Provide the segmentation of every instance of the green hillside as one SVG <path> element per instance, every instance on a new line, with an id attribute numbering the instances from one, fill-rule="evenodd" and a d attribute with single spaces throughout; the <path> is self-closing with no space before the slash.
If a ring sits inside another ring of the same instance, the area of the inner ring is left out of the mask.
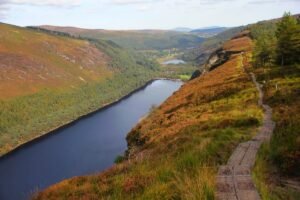
<path id="1" fill-rule="evenodd" d="M 153 49 L 158 50 L 176 48 L 188 48 L 193 47 L 201 43 L 205 39 L 200 37 L 195 34 L 186 33 L 182 33 L 174 31 L 152 30 L 123 31 L 116 31 L 96 29 L 84 29 L 72 27 L 66 27 L 46 26 L 42 26 L 39 28 L 55 31 L 64 32 L 76 36 L 91 38 L 96 39 L 101 39 L 110 40 L 114 42 L 123 47 L 138 50 L 149 50 Z"/>
<path id="2" fill-rule="evenodd" d="M 1 59 L 0 78 L 0 155 L 9 151 L 21 144 L 70 121 L 82 115 L 90 112 L 127 94 L 156 76 L 160 73 L 158 65 L 142 56 L 126 50 L 112 42 L 101 40 L 80 40 L 65 36 L 54 35 L 30 29 L 13 26 L 5 24 L 0 24 L 0 55 Z"/>
<path id="3" fill-rule="evenodd" d="M 259 153 L 256 163 L 254 174 L 257 186 L 261 194 L 263 200 L 276 199 L 298 199 L 300 192 L 299 188 L 300 182 L 300 131 L 299 133 L 300 125 L 300 109 L 300 57 L 300 15 L 292 16 L 287 12 L 283 18 L 270 21 L 265 21 L 249 26 L 256 45 L 254 50 L 253 63 L 255 67 L 255 72 L 266 94 L 265 101 L 273 108 L 273 118 L 276 123 L 274 134 L 270 142 L 263 145 Z"/>

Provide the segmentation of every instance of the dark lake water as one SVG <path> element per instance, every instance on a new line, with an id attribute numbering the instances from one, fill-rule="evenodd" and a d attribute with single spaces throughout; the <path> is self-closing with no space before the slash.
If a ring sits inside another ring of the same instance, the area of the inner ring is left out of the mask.
<path id="1" fill-rule="evenodd" d="M 185 64 L 185 61 L 178 59 L 174 59 L 166 61 L 162 64 L 168 65 L 171 64 L 177 65 L 178 64 Z"/>
<path id="2" fill-rule="evenodd" d="M 62 129 L 55 131 L 55 133 L 47 136 L 40 140 L 29 144 L 0 159 L 0 200 L 19 200 L 28 199 L 29 195 L 36 190 L 45 188 L 64 179 L 76 176 L 95 173 L 105 169 L 112 165 L 116 156 L 121 154 L 127 149 L 127 144 L 125 139 L 127 134 L 143 115 L 147 114 L 153 104 L 160 104 L 175 91 L 181 86 L 181 82 L 166 80 L 156 80 L 144 88 L 115 104 L 105 109 L 81 119 L 75 123 Z"/>

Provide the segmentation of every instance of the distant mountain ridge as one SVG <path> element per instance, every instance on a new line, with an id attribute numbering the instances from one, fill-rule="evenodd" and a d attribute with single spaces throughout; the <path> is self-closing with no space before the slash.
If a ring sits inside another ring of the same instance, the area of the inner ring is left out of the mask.
<path id="1" fill-rule="evenodd" d="M 177 27 L 173 29 L 171 29 L 172 31 L 183 32 L 190 32 L 194 29 L 186 27 L 185 27 Z"/>
<path id="2" fill-rule="evenodd" d="M 191 33 L 204 33 L 217 34 L 226 30 L 230 28 L 226 27 L 208 27 L 206 28 L 201 28 L 192 30 Z"/>
<path id="3" fill-rule="evenodd" d="M 223 32 L 231 28 L 227 27 L 215 26 L 211 26 L 209 27 L 203 27 L 196 29 L 189 28 L 185 27 L 180 27 L 172 29 L 171 30 L 176 32 L 188 34 L 192 34 L 196 35 L 200 37 L 209 38 L 217 35 L 218 34 Z"/>
<path id="4" fill-rule="evenodd" d="M 44 29 L 52 31 L 56 31 L 68 33 L 74 36 L 78 36 L 86 38 L 99 39 L 110 40 L 123 47 L 138 50 L 158 50 L 176 48 L 184 49 L 185 48 L 189 48 L 199 44 L 204 41 L 204 38 L 196 34 L 193 34 L 168 30 L 114 30 L 92 29 L 87 29 L 75 27 L 64 27 L 44 25 L 42 26 L 38 26 L 38 28 Z"/>

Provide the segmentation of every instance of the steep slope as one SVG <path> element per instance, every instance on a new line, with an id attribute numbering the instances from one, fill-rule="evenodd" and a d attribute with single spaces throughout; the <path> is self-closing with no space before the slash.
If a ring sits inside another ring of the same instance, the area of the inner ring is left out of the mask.
<path id="1" fill-rule="evenodd" d="M 39 27 L 47 30 L 63 32 L 68 33 L 72 35 L 96 39 L 101 39 L 110 40 L 116 43 L 121 46 L 134 49 L 141 50 L 158 49 L 156 50 L 175 48 L 187 48 L 192 47 L 201 43 L 205 39 L 193 34 L 183 33 L 174 31 L 154 30 L 147 30 L 125 31 L 117 31 L 98 29 L 85 29 L 73 27 L 68 27 L 46 26 L 41 26 Z"/>
<path id="2" fill-rule="evenodd" d="M 185 52 L 184 56 L 183 54 L 183 59 L 189 61 L 193 61 L 199 64 L 200 65 L 204 64 L 208 58 L 211 54 L 213 52 L 218 48 L 220 48 L 224 42 L 230 39 L 234 36 L 246 28 L 242 26 L 239 27 L 231 28 L 222 32 L 221 32 L 216 35 L 205 40 L 204 42 L 200 44 L 195 48 L 189 50 Z"/>
<path id="3" fill-rule="evenodd" d="M 259 152 L 254 171 L 254 175 L 255 181 L 263 200 L 274 199 L 290 199 L 295 200 L 299 198 L 300 192 L 300 131 L 300 92 L 300 65 L 287 66 L 283 69 L 277 65 L 266 69 L 259 68 L 254 71 L 256 73 L 266 95 L 264 99 L 273 109 L 273 118 L 276 123 L 276 126 L 270 142 L 263 145 Z"/>
<path id="4" fill-rule="evenodd" d="M 257 74 L 258 80 L 265 94 L 264 101 L 272 107 L 273 111 L 273 119 L 276 123 L 274 132 L 270 142 L 263 145 L 259 152 L 256 162 L 254 176 L 256 184 L 263 200 L 276 199 L 299 199 L 300 191 L 300 131 L 300 109 L 300 65 L 299 60 L 282 65 L 281 60 L 276 59 L 278 48 L 277 39 L 275 33 L 277 32 L 277 36 L 281 37 L 277 30 L 284 19 L 281 20 L 277 19 L 276 20 L 264 21 L 251 26 L 251 34 L 255 41 L 256 45 L 254 52 L 254 56 L 253 60 L 256 67 L 253 73 Z M 293 17 L 298 21 L 296 29 L 288 34 L 296 38 L 287 46 L 294 49 L 295 56 L 300 51 L 300 15 L 294 15 Z M 289 30 L 287 26 L 284 30 Z M 289 55 L 289 59 L 293 57 Z M 285 14 L 284 18 L 288 17 Z"/>
<path id="5" fill-rule="evenodd" d="M 0 23 L 0 130 L 0 155 L 6 153 L 21 144 L 55 128 L 73 120 L 80 116 L 97 109 L 108 103 L 112 102 L 142 85 L 158 74 L 157 65 L 141 56 L 132 53 L 122 48 L 110 41 L 96 40 L 98 41 L 77 39 L 66 36 L 61 36 Z"/>
<path id="6" fill-rule="evenodd" d="M 0 87 L 1 99 L 10 98 L 22 95 L 31 94 L 36 92 L 45 87 L 67 87 L 74 86 L 91 81 L 98 81 L 112 75 L 112 71 L 108 68 L 109 56 L 92 44 L 87 41 L 74 39 L 63 37 L 57 37 L 26 29 L 4 24 L 0 24 L 0 57 L 1 61 L 0 74 L 0 78 L 1 82 Z"/>
<path id="7" fill-rule="evenodd" d="M 233 51 L 237 46 L 242 53 L 231 54 L 227 61 L 213 70 L 183 85 L 181 89 L 173 94 L 169 99 L 152 112 L 134 128 L 127 136 L 128 150 L 123 161 L 104 172 L 98 175 L 79 177 L 59 183 L 36 195 L 33 199 L 79 199 L 83 198 L 90 199 L 100 198 L 105 199 L 214 199 L 214 183 L 217 166 L 225 163 L 237 144 L 252 137 L 262 120 L 262 111 L 257 104 L 258 95 L 255 87 L 246 71 L 252 69 L 250 64 L 252 43 L 248 36 L 241 36 L 236 40 L 232 40 L 226 43 L 224 47 L 229 51 Z"/>

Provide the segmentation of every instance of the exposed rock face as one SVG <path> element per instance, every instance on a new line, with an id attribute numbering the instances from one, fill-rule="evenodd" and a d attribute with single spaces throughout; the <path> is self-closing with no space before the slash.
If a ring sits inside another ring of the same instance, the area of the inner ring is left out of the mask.
<path id="1" fill-rule="evenodd" d="M 196 72 L 195 70 L 190 79 L 191 80 L 192 80 L 200 76 L 202 73 L 200 70 L 196 70 Z"/>
<path id="2" fill-rule="evenodd" d="M 209 58 L 206 64 L 205 65 L 203 73 L 204 72 L 210 71 L 212 70 L 223 64 L 228 61 L 231 56 L 231 55 L 240 53 L 243 51 L 227 51 L 222 48 L 221 48 L 217 50 L 209 57 Z"/>
<path id="3" fill-rule="evenodd" d="M 253 45 L 244 45 L 251 43 L 250 40 L 250 31 L 246 30 L 242 32 L 237 34 L 233 37 L 231 38 L 230 42 L 225 42 L 222 46 L 211 53 L 205 52 L 201 53 L 197 58 L 197 61 L 201 60 L 201 62 L 205 63 L 201 70 L 196 70 L 193 74 L 191 78 L 191 80 L 196 78 L 200 76 L 202 74 L 211 71 L 227 62 L 230 58 L 232 55 L 251 50 L 252 46 Z M 248 47 L 245 49 L 240 47 L 246 47 L 244 46 Z"/>

